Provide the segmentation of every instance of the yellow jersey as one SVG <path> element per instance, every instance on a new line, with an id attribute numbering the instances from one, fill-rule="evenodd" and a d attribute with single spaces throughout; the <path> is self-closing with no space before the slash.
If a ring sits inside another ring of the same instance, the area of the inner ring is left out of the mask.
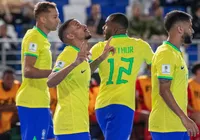
<path id="1" fill-rule="evenodd" d="M 21 106 L 33 108 L 49 108 L 50 106 L 50 96 L 49 91 L 47 85 L 47 78 L 33 79 L 35 78 L 25 78 L 24 75 L 24 60 L 25 56 L 32 56 L 37 58 L 34 67 L 40 69 L 51 70 L 52 64 L 52 57 L 50 49 L 50 44 L 45 33 L 40 30 L 39 28 L 35 27 L 32 29 L 28 30 L 24 37 L 22 41 L 21 57 L 22 71 L 22 84 L 19 89 L 17 94 L 16 101 L 17 106 Z"/>
<path id="2" fill-rule="evenodd" d="M 89 85 L 91 74 L 90 66 L 88 62 L 84 61 L 72 70 L 58 86 L 57 84 L 57 100 L 58 100 L 55 113 L 54 116 L 54 134 L 59 135 L 67 134 L 71 134 L 85 132 L 89 132 L 89 115 L 88 111 L 89 101 Z M 71 64 L 76 60 L 78 52 L 80 51 L 79 48 L 72 46 L 67 46 L 63 51 L 58 57 L 55 66 L 53 70 L 55 72 L 59 71 L 67 66 Z"/>
<path id="3" fill-rule="evenodd" d="M 110 46 L 112 46 L 116 49 L 116 53 L 114 55 L 110 54 L 99 66 L 99 74 L 101 78 L 100 91 L 97 97 L 95 108 L 97 109 L 100 108 L 113 104 L 119 104 L 124 105 L 134 110 L 135 108 L 135 82 L 141 65 L 144 61 L 149 64 L 151 63 L 153 52 L 149 44 L 144 41 L 140 39 L 131 38 L 126 35 L 115 35 L 110 42 Z M 91 59 L 92 61 L 98 58 L 102 53 L 107 42 L 108 41 L 103 41 L 105 42 L 100 42 L 95 45 L 94 46 L 91 50 L 92 55 Z"/>
<path id="4" fill-rule="evenodd" d="M 153 58 L 152 63 L 152 73 L 151 71 L 152 79 L 152 110 L 150 114 L 149 121 L 149 130 L 153 132 L 182 132 L 186 131 L 186 130 L 182 123 L 180 119 L 167 105 L 162 98 L 159 93 L 159 83 L 158 79 L 167 79 L 172 80 L 171 83 L 170 89 L 172 93 L 174 98 L 178 105 L 184 112 L 186 115 L 187 113 L 187 108 L 188 98 L 187 94 L 188 76 L 188 69 L 181 52 L 178 48 L 166 40 L 161 46 L 159 46 Z"/>

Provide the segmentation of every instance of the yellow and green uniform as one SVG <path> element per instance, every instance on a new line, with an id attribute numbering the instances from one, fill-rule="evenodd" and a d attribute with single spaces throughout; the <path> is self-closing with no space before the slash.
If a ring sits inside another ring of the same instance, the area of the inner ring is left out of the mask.
<path id="1" fill-rule="evenodd" d="M 159 79 L 164 79 L 171 80 L 171 84 L 170 89 L 173 96 L 179 107 L 183 110 L 186 115 L 187 111 L 187 107 L 188 99 L 187 93 L 188 77 L 188 69 L 182 55 L 181 51 L 175 46 L 166 40 L 161 46 L 159 46 L 153 58 L 152 63 L 152 74 L 151 72 L 152 78 L 152 110 L 150 114 L 149 123 L 149 130 L 153 132 L 185 132 L 186 130 L 182 123 L 180 119 L 167 105 L 163 99 L 160 95 L 159 90 Z"/>
<path id="2" fill-rule="evenodd" d="M 58 99 L 56 110 L 54 116 L 54 132 L 56 135 L 71 134 L 86 132 L 89 132 L 89 116 L 88 112 L 89 98 L 89 83 L 91 75 L 90 67 L 88 62 L 84 61 L 72 70 L 57 87 L 57 101 Z M 73 63 L 76 60 L 79 50 L 80 52 L 79 48 L 72 46 L 66 46 L 62 53 L 58 56 L 55 66 L 53 70 L 55 72 L 57 72 L 68 66 Z"/>
<path id="3" fill-rule="evenodd" d="M 99 66 L 99 74 L 101 78 L 100 92 L 99 93 L 97 97 L 95 108 L 97 109 L 105 107 L 112 104 L 118 104 L 126 106 L 132 109 L 133 110 L 135 110 L 135 82 L 142 63 L 145 62 L 149 64 L 151 64 L 153 53 L 149 45 L 144 41 L 140 39 L 131 38 L 126 35 L 115 35 L 110 42 L 110 46 L 112 46 L 116 49 L 116 53 L 114 55 L 110 54 Z M 91 51 L 92 55 L 91 59 L 92 61 L 96 59 L 102 54 L 107 41 L 103 41 L 105 42 L 100 42 L 95 45 L 92 49 Z"/>
<path id="4" fill-rule="evenodd" d="M 49 108 L 50 106 L 50 98 L 49 91 L 47 85 L 47 78 L 41 78 L 37 79 L 31 78 L 25 78 L 24 75 L 24 62 L 25 56 L 29 56 L 36 57 L 36 62 L 34 66 L 36 68 L 46 70 L 50 70 L 52 66 L 52 59 L 49 40 L 48 42 L 47 37 L 47 35 L 37 27 L 33 27 L 35 28 L 28 30 L 23 39 L 22 44 L 21 54 L 22 74 L 22 84 L 17 94 L 16 101 L 17 106 L 20 106 L 32 108 Z"/>

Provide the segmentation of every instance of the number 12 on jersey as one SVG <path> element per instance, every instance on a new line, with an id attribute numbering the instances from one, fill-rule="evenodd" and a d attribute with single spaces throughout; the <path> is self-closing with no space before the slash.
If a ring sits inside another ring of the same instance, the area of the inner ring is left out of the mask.
<path id="1" fill-rule="evenodd" d="M 133 57 L 129 58 L 127 58 L 121 57 L 121 61 L 126 62 L 124 63 L 128 63 L 128 69 L 127 69 L 123 67 L 119 67 L 117 79 L 116 84 L 120 84 L 124 83 L 123 84 L 128 82 L 128 80 L 122 79 L 123 72 L 124 73 L 128 75 L 131 75 L 132 71 L 132 67 L 133 65 L 134 59 Z M 110 71 L 108 80 L 106 84 L 107 85 L 114 84 L 113 79 L 114 70 L 115 66 L 114 68 L 115 63 L 114 58 L 111 58 L 107 60 L 110 65 Z"/>

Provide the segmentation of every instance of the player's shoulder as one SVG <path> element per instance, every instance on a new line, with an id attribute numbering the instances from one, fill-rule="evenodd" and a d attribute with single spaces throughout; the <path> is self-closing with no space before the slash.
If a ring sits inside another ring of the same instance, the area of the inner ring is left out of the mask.
<path id="1" fill-rule="evenodd" d="M 144 40 L 140 38 L 136 38 L 130 37 L 129 39 L 138 44 L 138 46 L 142 46 L 146 47 L 147 46 L 151 46 L 148 44 L 149 43 Z"/>
<path id="2" fill-rule="evenodd" d="M 39 36 L 37 31 L 33 29 L 29 29 L 26 33 L 23 39 L 23 41 L 32 41 L 39 42 L 41 40 L 40 36 Z"/>
<path id="3" fill-rule="evenodd" d="M 97 43 L 90 49 L 93 50 L 97 50 L 103 47 L 104 47 L 107 42 L 108 41 L 101 41 Z"/>
<path id="4" fill-rule="evenodd" d="M 165 44 L 161 44 L 163 45 L 160 45 L 157 49 L 155 53 L 155 56 L 169 56 L 173 55 L 173 53 L 169 47 L 168 48 Z"/>
<path id="5" fill-rule="evenodd" d="M 58 59 L 66 59 L 66 57 L 69 61 L 69 59 L 73 59 L 77 54 L 78 50 L 78 47 L 77 50 L 74 50 L 76 49 L 70 46 L 66 46 L 63 51 L 59 54 Z"/>

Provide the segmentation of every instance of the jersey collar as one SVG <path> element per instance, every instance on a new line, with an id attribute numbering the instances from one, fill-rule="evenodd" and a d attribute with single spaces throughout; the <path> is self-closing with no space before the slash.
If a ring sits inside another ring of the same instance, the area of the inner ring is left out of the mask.
<path id="1" fill-rule="evenodd" d="M 35 26 L 34 25 L 34 29 L 36 29 L 40 34 L 46 38 L 47 38 L 47 36 L 42 30 Z"/>
<path id="2" fill-rule="evenodd" d="M 179 52 L 181 52 L 180 49 L 179 49 L 174 45 L 168 41 L 164 41 L 163 44 L 166 44 L 170 46 L 174 49 Z"/>
<path id="3" fill-rule="evenodd" d="M 78 47 L 74 46 L 71 45 L 71 47 L 78 51 L 79 53 L 80 51 L 80 49 Z"/>
<path id="4" fill-rule="evenodd" d="M 126 34 L 117 34 L 119 35 L 114 35 L 113 38 L 114 38 L 127 37 L 129 36 Z"/>

